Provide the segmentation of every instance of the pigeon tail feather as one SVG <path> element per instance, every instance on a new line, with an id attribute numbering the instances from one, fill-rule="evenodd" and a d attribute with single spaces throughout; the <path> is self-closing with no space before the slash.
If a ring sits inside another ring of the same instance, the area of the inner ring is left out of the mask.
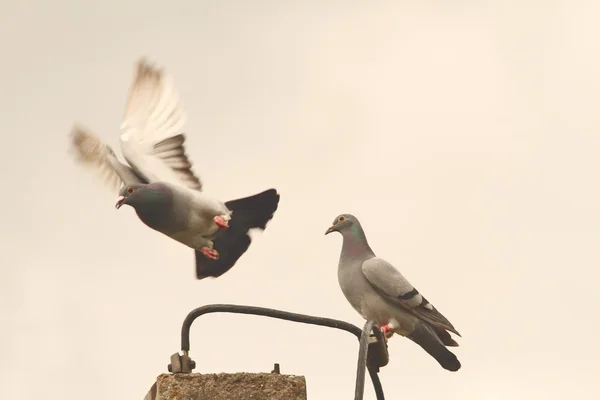
<path id="1" fill-rule="evenodd" d="M 437 335 L 443 343 L 445 345 L 449 347 L 458 347 L 459 345 L 450 335 L 444 328 L 433 327 Z"/>
<path id="2" fill-rule="evenodd" d="M 228 209 L 232 211 L 232 222 L 236 220 L 241 224 L 248 229 L 257 228 L 264 230 L 267 224 L 272 218 L 275 211 L 277 210 L 280 196 L 275 189 L 269 189 L 258 194 L 251 196 L 226 202 L 225 204 Z"/>
<path id="3" fill-rule="evenodd" d="M 413 332 L 409 335 L 407 337 L 419 345 L 428 353 L 437 360 L 440 365 L 445 369 L 451 371 L 457 371 L 461 368 L 461 364 L 456 356 L 446 348 L 431 327 L 424 323 L 419 323 Z"/>
<path id="4" fill-rule="evenodd" d="M 275 189 L 270 189 L 255 195 L 231 201 L 224 203 L 232 213 L 228 228 L 219 231 L 213 242 L 213 248 L 219 252 L 219 258 L 215 260 L 207 258 L 199 251 L 195 251 L 196 267 L 196 278 L 201 279 L 208 277 L 217 277 L 228 271 L 247 250 L 252 242 L 248 233 L 250 229 L 256 228 L 264 230 L 277 209 L 280 196 Z"/>

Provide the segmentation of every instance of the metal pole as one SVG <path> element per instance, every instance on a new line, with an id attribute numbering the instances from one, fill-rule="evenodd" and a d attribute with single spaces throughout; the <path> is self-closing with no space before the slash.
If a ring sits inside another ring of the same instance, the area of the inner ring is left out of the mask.
<path id="1" fill-rule="evenodd" d="M 367 362 L 368 350 L 368 343 L 371 329 L 374 323 L 373 321 L 367 321 L 363 328 L 360 339 L 359 344 L 359 351 L 357 367 L 355 390 L 355 400 L 362 400 L 364 391 L 364 386 L 366 366 Z"/>

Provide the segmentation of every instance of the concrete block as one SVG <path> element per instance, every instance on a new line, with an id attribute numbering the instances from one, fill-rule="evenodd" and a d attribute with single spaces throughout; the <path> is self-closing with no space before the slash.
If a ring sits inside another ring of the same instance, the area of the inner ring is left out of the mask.
<path id="1" fill-rule="evenodd" d="M 307 400 L 306 383 L 304 376 L 287 375 L 272 373 L 266 373 L 200 374 L 196 373 L 182 374 L 161 374 L 144 400 L 281 400 Z"/>

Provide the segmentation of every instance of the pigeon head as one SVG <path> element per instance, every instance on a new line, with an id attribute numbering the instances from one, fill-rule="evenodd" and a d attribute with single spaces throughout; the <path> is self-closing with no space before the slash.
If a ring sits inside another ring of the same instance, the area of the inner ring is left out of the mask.
<path id="1" fill-rule="evenodd" d="M 115 207 L 118 209 L 123 205 L 128 205 L 137 210 L 141 208 L 145 208 L 162 205 L 170 201 L 170 192 L 164 185 L 158 184 L 145 184 L 138 183 L 134 184 L 126 185 L 121 188 Z"/>
<path id="2" fill-rule="evenodd" d="M 356 230 L 356 229 L 361 230 L 360 224 L 357 218 L 350 214 L 341 214 L 335 218 L 332 224 L 325 233 L 325 235 L 336 231 L 341 233 L 343 235 L 344 233 Z"/>

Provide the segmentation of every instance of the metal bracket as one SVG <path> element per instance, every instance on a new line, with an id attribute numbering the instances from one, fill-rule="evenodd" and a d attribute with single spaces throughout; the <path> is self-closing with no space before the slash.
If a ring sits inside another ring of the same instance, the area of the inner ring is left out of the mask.
<path id="1" fill-rule="evenodd" d="M 369 338 L 368 347 L 367 363 L 367 367 L 374 368 L 378 371 L 382 367 L 386 366 L 389 362 L 389 356 L 387 343 L 387 339 L 383 335 L 383 346 L 375 334 L 371 334 Z"/>
<path id="2" fill-rule="evenodd" d="M 181 334 L 181 343 L 182 355 L 176 353 L 171 356 L 171 362 L 168 366 L 168 371 L 174 374 L 181 373 L 191 373 L 197 364 L 189 357 L 190 343 L 189 337 L 191 326 L 195 319 L 206 314 L 219 312 L 256 315 L 339 329 L 349 332 L 359 339 L 359 356 L 357 366 L 357 373 L 354 400 L 362 400 L 364 390 L 365 370 L 368 370 L 375 390 L 377 400 L 384 400 L 384 394 L 378 374 L 380 368 L 388 364 L 389 358 L 386 339 L 376 323 L 372 321 L 367 321 L 362 330 L 356 326 L 343 321 L 327 318 L 313 316 L 260 307 L 225 304 L 214 304 L 200 307 L 195 309 L 188 314 L 183 323 Z M 279 373 L 279 367 L 276 363 L 272 373 Z"/>

